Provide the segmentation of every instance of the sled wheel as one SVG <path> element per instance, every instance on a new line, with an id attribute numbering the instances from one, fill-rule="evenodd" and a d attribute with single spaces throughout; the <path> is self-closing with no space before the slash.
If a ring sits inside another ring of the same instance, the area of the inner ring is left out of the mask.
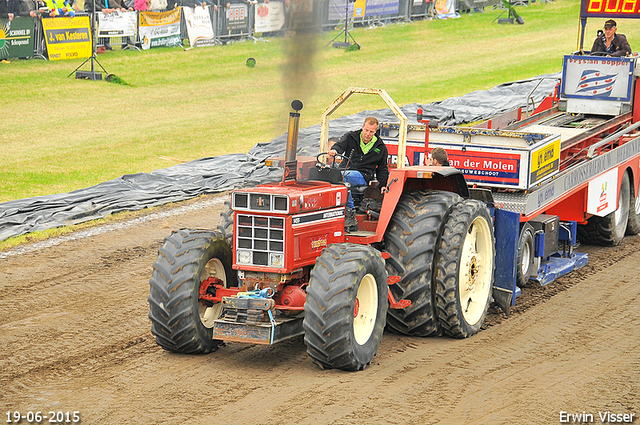
<path id="1" fill-rule="evenodd" d="M 149 315 L 152 325 L 151 329 L 159 346 L 167 350 L 182 353 L 207 353 L 216 350 L 223 342 L 212 338 L 213 321 L 221 315 L 221 303 L 209 305 L 199 301 L 200 282 L 212 276 L 221 280 L 224 287 L 237 287 L 237 277 L 231 267 L 232 261 L 232 252 L 231 247 L 220 232 L 203 230 L 187 230 L 183 229 L 166 238 L 153 267 L 148 300 L 150 307 Z"/>
<path id="2" fill-rule="evenodd" d="M 532 273 L 531 269 L 533 265 L 534 255 L 534 242 L 533 229 L 529 224 L 525 224 L 522 229 L 519 240 L 518 249 L 517 278 L 517 285 L 520 287 L 524 286 L 528 281 Z"/>
<path id="3" fill-rule="evenodd" d="M 629 179 L 630 183 L 630 193 L 629 214 L 626 232 L 627 235 L 635 235 L 640 233 L 640 198 L 631 184 L 631 179 Z"/>
<path id="4" fill-rule="evenodd" d="M 385 235 L 385 246 L 390 255 L 387 264 L 388 275 L 401 275 L 401 281 L 389 287 L 396 300 L 406 299 L 411 301 L 411 305 L 403 309 L 389 309 L 387 326 L 395 332 L 415 336 L 427 336 L 439 333 L 435 304 L 434 277 L 436 252 L 439 245 L 444 221 L 449 213 L 451 206 L 462 199 L 456 193 L 432 191 L 412 191 L 403 195 L 397 206 Z"/>
<path id="5" fill-rule="evenodd" d="M 465 200 L 455 205 L 448 218 L 442 235 L 437 264 L 436 285 L 438 316 L 439 322 L 445 333 L 456 338 L 465 338 L 475 334 L 480 330 L 486 316 L 490 302 L 495 263 L 495 244 L 492 219 L 485 204 L 474 200 Z"/>
<path id="6" fill-rule="evenodd" d="M 314 363 L 325 369 L 332 368 L 354 371 L 363 369 L 370 363 L 377 352 L 383 333 L 388 305 L 387 296 L 387 276 L 384 266 L 384 261 L 378 251 L 368 246 L 344 243 L 331 245 L 323 250 L 312 271 L 308 287 L 303 325 L 307 350 Z"/>

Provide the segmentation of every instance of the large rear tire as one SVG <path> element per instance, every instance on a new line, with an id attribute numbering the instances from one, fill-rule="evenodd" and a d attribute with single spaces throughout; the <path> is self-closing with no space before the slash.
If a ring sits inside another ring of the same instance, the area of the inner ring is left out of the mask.
<path id="1" fill-rule="evenodd" d="M 604 217 L 593 216 L 589 219 L 587 224 L 578 228 L 578 235 L 581 241 L 586 243 L 607 246 L 616 246 L 620 244 L 625 234 L 629 217 L 630 195 L 630 189 L 629 176 L 625 172 L 620 185 L 620 190 L 617 209 Z"/>
<path id="2" fill-rule="evenodd" d="M 455 205 L 448 218 L 442 235 L 437 264 L 436 284 L 438 315 L 440 325 L 446 334 L 456 338 L 465 338 L 475 334 L 479 331 L 486 317 L 492 294 L 492 287 L 495 265 L 495 244 L 492 219 L 485 204 L 474 200 L 465 200 Z"/>
<path id="3" fill-rule="evenodd" d="M 463 198 L 452 192 L 426 191 L 410 191 L 402 196 L 385 234 L 385 247 L 391 256 L 387 261 L 387 270 L 390 275 L 401 275 L 401 281 L 389 287 L 396 300 L 405 299 L 411 301 L 411 305 L 404 309 L 389 309 L 387 324 L 392 331 L 413 336 L 427 336 L 439 333 L 435 303 L 434 278 L 436 255 L 444 222 L 452 206 Z"/>
<path id="4" fill-rule="evenodd" d="M 234 212 L 231 207 L 231 199 L 229 199 L 224 202 L 222 211 L 221 211 L 217 228 L 217 230 L 223 234 L 228 243 L 232 246 L 233 244 L 233 229 Z"/>
<path id="5" fill-rule="evenodd" d="M 153 267 L 148 300 L 150 307 L 149 315 L 152 325 L 151 329 L 159 346 L 169 351 L 194 354 L 215 351 L 223 342 L 212 338 L 213 321 L 219 317 L 222 311 L 221 303 L 209 305 L 199 301 L 199 291 L 201 282 L 212 276 L 222 280 L 224 287 L 237 287 L 237 276 L 232 269 L 232 251 L 223 234 L 216 231 L 182 229 L 174 232 L 166 238 Z"/>
<path id="6" fill-rule="evenodd" d="M 307 350 L 314 363 L 325 369 L 331 368 L 354 371 L 363 369 L 370 363 L 377 352 L 383 333 L 388 305 L 387 296 L 387 276 L 382 258 L 379 252 L 368 246 L 345 243 L 331 245 L 323 250 L 312 271 L 308 287 L 303 325 Z"/>

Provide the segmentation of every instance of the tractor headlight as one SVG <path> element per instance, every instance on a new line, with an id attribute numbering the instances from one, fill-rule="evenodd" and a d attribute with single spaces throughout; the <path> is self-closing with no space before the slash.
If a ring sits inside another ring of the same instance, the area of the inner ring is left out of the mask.
<path id="1" fill-rule="evenodd" d="M 251 264 L 252 260 L 252 252 L 249 250 L 242 250 L 238 249 L 237 252 L 237 262 L 241 264 Z"/>
<path id="2" fill-rule="evenodd" d="M 269 264 L 270 266 L 279 267 L 283 267 L 284 265 L 284 254 L 282 253 L 270 253 L 269 260 Z"/>

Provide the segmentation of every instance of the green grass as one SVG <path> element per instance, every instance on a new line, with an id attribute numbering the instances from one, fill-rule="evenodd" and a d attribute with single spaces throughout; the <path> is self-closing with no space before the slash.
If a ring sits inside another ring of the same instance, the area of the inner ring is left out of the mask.
<path id="1" fill-rule="evenodd" d="M 0 65 L 0 83 L 3 87 L 4 115 L 0 123 L 0 201 L 71 191 L 130 173 L 146 172 L 203 157 L 247 151 L 258 142 L 266 142 L 286 132 L 290 101 L 297 97 L 305 103 L 301 120 L 301 128 L 320 123 L 321 112 L 348 86 L 384 88 L 399 105 L 437 101 L 519 79 L 561 70 L 562 56 L 577 49 L 579 1 L 561 0 L 517 8 L 525 21 L 525 25 L 500 25 L 492 22 L 501 11 L 487 9 L 486 13 L 464 14 L 461 19 L 392 24 L 374 29 L 358 28 L 351 32 L 363 49 L 352 52 L 325 46 L 338 33 L 329 31 L 310 38 L 274 38 L 267 42 L 248 42 L 184 51 L 178 48 L 164 48 L 141 52 L 117 50 L 97 57 L 106 70 L 129 82 L 129 86 L 68 78 L 81 61 L 16 61 Z M 384 107 L 383 102 L 370 96 L 353 97 L 334 117 Z M 634 20 L 618 20 L 619 32 L 626 34 L 632 47 L 640 45 L 640 28 Z M 585 47 L 589 49 L 601 20 L 588 23 Z M 249 56 L 257 59 L 254 69 L 244 65 Z"/>

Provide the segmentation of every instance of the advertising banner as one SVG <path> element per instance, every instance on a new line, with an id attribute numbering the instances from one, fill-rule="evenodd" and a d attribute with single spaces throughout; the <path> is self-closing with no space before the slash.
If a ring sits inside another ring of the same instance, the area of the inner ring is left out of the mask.
<path id="1" fill-rule="evenodd" d="M 92 52 L 92 42 L 89 16 L 81 16 L 79 17 L 68 17 L 42 18 L 42 22 L 49 60 L 57 60 L 87 58 L 91 56 Z"/>
<path id="2" fill-rule="evenodd" d="M 360 18 L 372 16 L 389 15 L 398 14 L 399 10 L 399 0 L 357 0 L 353 3 L 349 2 L 347 5 L 345 0 L 330 0 L 328 18 L 330 20 L 340 20 L 345 18 L 345 7 L 348 7 L 348 13 L 350 17 L 356 18 Z"/>
<path id="3" fill-rule="evenodd" d="M 258 33 L 266 32 L 279 31 L 284 27 L 285 19 L 283 3 L 278 1 L 274 1 L 267 3 L 261 3 L 255 6 L 255 18 L 254 31 Z"/>
<path id="4" fill-rule="evenodd" d="M 116 11 L 106 14 L 99 12 L 97 13 L 98 29 L 98 37 L 135 37 L 137 24 L 137 12 L 131 11 L 119 12 L 121 11 Z"/>
<path id="5" fill-rule="evenodd" d="M 349 18 L 354 16 L 354 3 L 348 2 L 345 0 L 330 0 L 329 3 L 328 19 L 331 21 L 337 21 L 345 19 L 345 15 L 348 14 Z M 344 9 L 347 8 L 347 10 Z"/>
<path id="6" fill-rule="evenodd" d="M 229 4 L 226 12 L 226 16 L 227 30 L 244 30 L 248 29 L 248 6 L 245 4 Z"/>
<path id="7" fill-rule="evenodd" d="M 34 50 L 34 22 L 33 18 L 27 17 L 15 17 L 12 21 L 0 19 L 0 59 L 11 58 L 20 58 L 33 56 Z"/>
<path id="8" fill-rule="evenodd" d="M 607 57 L 573 56 L 565 56 L 564 62 L 561 91 L 565 96 L 571 98 L 615 100 L 629 101 L 631 97 L 634 60 L 629 58 Z"/>
<path id="9" fill-rule="evenodd" d="M 215 45 L 215 39 L 209 10 L 209 6 L 203 7 L 198 6 L 194 8 L 188 7 L 183 7 L 190 46 L 195 47 Z"/>
<path id="10" fill-rule="evenodd" d="M 588 189 L 587 210 L 588 213 L 603 217 L 617 209 L 618 181 L 618 169 L 613 169 L 589 181 Z"/>
<path id="11" fill-rule="evenodd" d="M 178 45 L 182 44 L 180 29 L 180 24 L 182 9 L 180 6 L 175 9 L 165 12 L 140 12 L 139 19 L 139 31 L 143 50 L 151 48 Z"/>

